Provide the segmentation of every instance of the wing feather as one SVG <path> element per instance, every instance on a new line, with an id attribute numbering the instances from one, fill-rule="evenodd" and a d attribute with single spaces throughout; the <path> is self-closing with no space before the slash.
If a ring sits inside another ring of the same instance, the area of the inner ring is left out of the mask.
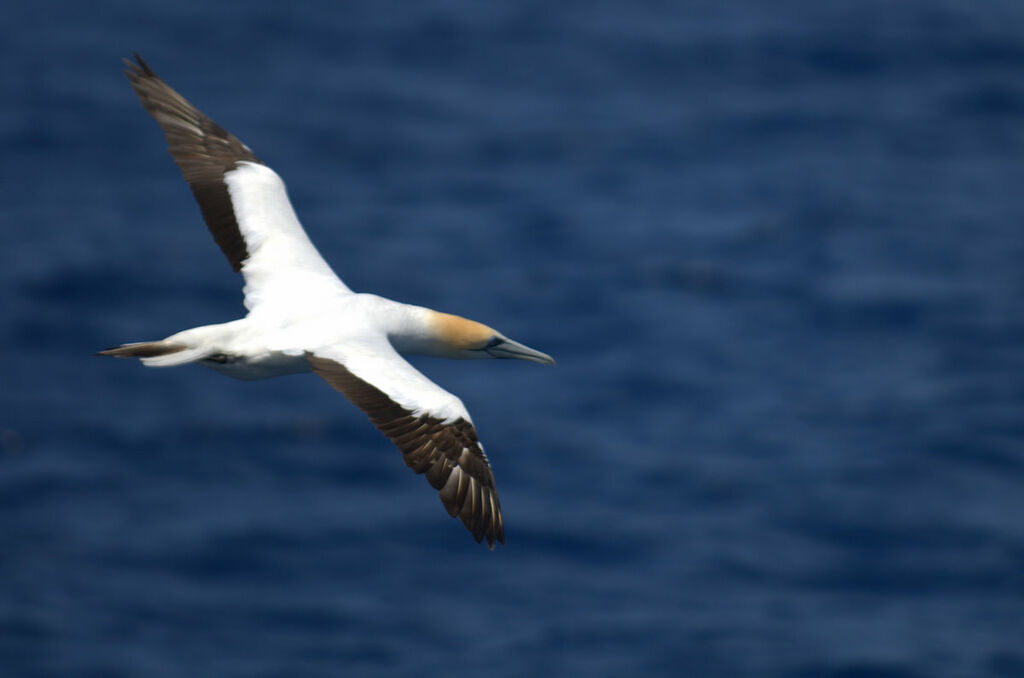
<path id="1" fill-rule="evenodd" d="M 298 288 L 306 295 L 315 295 L 318 290 L 349 291 L 321 257 L 307 236 L 292 208 L 284 183 L 274 171 L 262 163 L 247 146 L 200 111 L 159 77 L 139 55 L 135 54 L 135 62 L 125 59 L 125 73 L 146 111 L 158 122 L 164 133 L 170 153 L 192 191 L 208 228 L 233 269 L 243 274 L 246 282 L 246 306 L 251 309 L 270 300 L 285 304 Z"/>
<path id="2" fill-rule="evenodd" d="M 505 544 L 503 521 L 492 471 L 468 414 L 458 399 L 429 380 L 393 351 L 383 356 L 364 354 L 343 355 L 335 348 L 306 354 L 314 372 L 361 409 L 376 427 L 392 440 L 402 453 L 405 463 L 417 473 L 424 474 L 431 486 L 439 491 L 440 500 L 451 517 L 459 517 L 478 542 L 485 539 L 492 550 L 496 542 Z"/>

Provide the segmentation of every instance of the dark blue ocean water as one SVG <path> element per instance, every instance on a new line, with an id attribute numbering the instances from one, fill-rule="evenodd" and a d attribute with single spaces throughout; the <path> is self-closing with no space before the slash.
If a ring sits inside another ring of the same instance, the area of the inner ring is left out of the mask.
<path id="1" fill-rule="evenodd" d="M 0 33 L 0 676 L 246 676 L 727 676 L 864 677 L 1024 676 L 1024 6 L 1021 2 L 545 2 L 265 2 L 42 2 L 7 6 Z M 468 404 L 493 462 L 505 511 L 509 545 L 492 553 L 477 545 L 357 410 L 312 375 L 243 384 L 196 367 L 157 371 L 91 356 L 96 349 L 240 316 L 240 284 L 211 240 L 155 126 L 120 75 L 120 58 L 138 49 L 161 75 L 282 173 L 309 234 L 350 287 L 477 318 L 559 359 L 556 369 L 511 361 L 416 364 Z"/>

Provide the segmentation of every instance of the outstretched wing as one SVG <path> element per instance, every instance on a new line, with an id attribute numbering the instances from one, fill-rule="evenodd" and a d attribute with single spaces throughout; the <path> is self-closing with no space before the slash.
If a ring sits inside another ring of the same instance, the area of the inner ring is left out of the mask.
<path id="1" fill-rule="evenodd" d="M 321 257 L 303 229 L 289 201 L 284 183 L 274 171 L 261 163 L 248 147 L 201 112 L 162 80 L 139 55 L 135 54 L 136 63 L 125 59 L 127 77 L 145 109 L 163 129 L 170 153 L 190 187 L 211 233 L 234 270 L 243 274 L 245 281 L 245 304 L 250 309 L 265 303 L 284 303 L 300 288 L 306 297 L 321 291 L 349 291 Z"/>
<path id="2" fill-rule="evenodd" d="M 469 415 L 460 400 L 425 377 L 382 341 L 382 346 L 370 351 L 332 348 L 306 353 L 313 371 L 360 408 L 377 428 L 393 441 L 402 453 L 405 463 L 417 473 L 422 473 L 440 494 L 441 501 L 450 515 L 459 517 L 478 542 L 485 538 L 492 550 L 496 542 L 505 543 L 502 515 L 492 472 Z"/>

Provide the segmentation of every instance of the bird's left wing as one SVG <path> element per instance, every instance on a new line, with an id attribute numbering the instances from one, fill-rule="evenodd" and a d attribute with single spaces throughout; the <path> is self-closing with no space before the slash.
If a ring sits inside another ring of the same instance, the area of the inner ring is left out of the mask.
<path id="1" fill-rule="evenodd" d="M 161 79 L 139 55 L 135 54 L 136 62 L 125 60 L 125 73 L 146 111 L 158 122 L 164 133 L 170 153 L 190 187 L 211 233 L 234 270 L 245 278 L 245 304 L 250 310 L 268 303 L 286 309 L 300 292 L 305 297 L 320 293 L 350 292 L 322 258 L 306 234 L 293 210 L 283 181 L 272 169 L 263 164 L 247 146 L 204 114 Z"/>
<path id="2" fill-rule="evenodd" d="M 405 463 L 417 473 L 422 473 L 439 493 L 443 504 L 451 517 L 458 516 L 479 543 L 484 537 L 492 550 L 496 542 L 505 543 L 502 515 L 491 469 L 468 413 L 460 400 L 428 379 L 407 362 L 384 341 L 368 350 L 352 346 L 327 348 L 306 353 L 314 372 L 359 407 L 379 430 L 392 440 L 402 453 Z"/>

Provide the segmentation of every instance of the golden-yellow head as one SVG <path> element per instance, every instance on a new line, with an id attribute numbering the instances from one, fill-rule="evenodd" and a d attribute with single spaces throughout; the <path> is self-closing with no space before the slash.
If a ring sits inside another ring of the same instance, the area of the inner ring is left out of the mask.
<path id="1" fill-rule="evenodd" d="M 433 328 L 441 349 L 447 357 L 469 359 L 494 358 L 521 359 L 544 364 L 554 364 L 555 360 L 546 354 L 509 339 L 495 330 L 481 323 L 459 316 L 436 311 L 432 317 Z"/>

